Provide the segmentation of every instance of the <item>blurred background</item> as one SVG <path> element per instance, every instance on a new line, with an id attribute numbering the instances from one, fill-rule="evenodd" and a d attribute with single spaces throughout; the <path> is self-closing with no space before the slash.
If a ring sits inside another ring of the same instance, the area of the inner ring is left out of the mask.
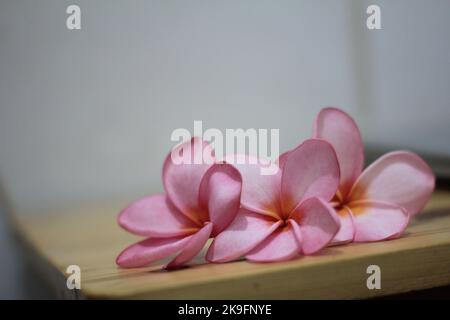
<path id="1" fill-rule="evenodd" d="M 311 135 L 313 118 L 323 106 L 337 106 L 349 112 L 359 123 L 365 142 L 375 149 L 411 149 L 423 154 L 450 155 L 450 0 L 398 0 L 394 1 L 334 0 L 309 1 L 293 0 L 180 0 L 120 1 L 0 0 L 0 182 L 5 195 L 16 212 L 31 212 L 117 198 L 133 199 L 162 189 L 160 174 L 163 159 L 174 143 L 170 141 L 171 132 L 178 127 L 193 131 L 193 120 L 202 120 L 204 128 L 280 128 L 280 151 L 293 147 Z M 0 220 L 0 298 L 21 298 L 29 296 L 28 281 L 3 214 Z M 81 7 L 81 30 L 68 30 L 66 9 L 71 3 Z M 374 3 L 381 8 L 381 30 L 368 30 L 366 8 Z"/>

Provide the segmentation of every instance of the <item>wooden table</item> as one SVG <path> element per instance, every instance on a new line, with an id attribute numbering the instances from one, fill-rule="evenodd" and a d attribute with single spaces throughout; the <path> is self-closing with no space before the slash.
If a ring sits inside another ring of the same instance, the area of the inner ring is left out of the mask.
<path id="1" fill-rule="evenodd" d="M 125 246 L 139 239 L 120 229 L 116 223 L 117 213 L 126 202 L 117 205 L 97 206 L 66 210 L 56 210 L 52 213 L 14 215 L 13 222 L 19 236 L 34 264 L 61 296 L 67 298 L 85 298 L 214 299 L 268 299 L 366 298 L 394 294 L 446 285 L 450 284 L 450 192 L 436 191 L 422 215 L 413 220 L 402 238 L 383 242 L 330 247 L 315 256 L 303 257 L 293 261 L 267 264 L 259 264 L 242 261 L 224 264 L 202 264 L 171 272 L 159 271 L 156 265 L 143 268 L 129 269 L 118 268 L 115 263 L 116 256 Z M 68 290 L 66 284 L 66 268 L 70 265 L 78 265 L 81 269 L 81 290 Z M 367 266 L 374 264 L 381 267 L 381 290 L 367 290 Z"/>

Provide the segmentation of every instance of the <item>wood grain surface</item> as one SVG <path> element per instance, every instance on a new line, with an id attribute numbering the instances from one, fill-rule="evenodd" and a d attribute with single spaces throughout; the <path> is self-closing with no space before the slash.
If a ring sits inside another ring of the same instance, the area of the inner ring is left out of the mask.
<path id="1" fill-rule="evenodd" d="M 38 214 L 15 214 L 13 220 L 19 238 L 27 250 L 27 254 L 44 278 L 65 298 L 118 298 L 122 299 L 137 298 L 160 299 L 258 299 L 262 298 L 279 299 L 338 299 L 367 298 L 405 292 L 450 284 L 450 192 L 436 191 L 422 214 L 413 220 L 402 238 L 383 242 L 330 247 L 314 256 L 304 257 L 288 262 L 261 264 L 240 261 L 223 264 L 201 264 L 204 258 L 200 255 L 195 261 L 196 265 L 170 272 L 157 270 L 164 261 L 144 268 L 122 269 L 116 266 L 115 259 L 122 248 L 141 238 L 128 234 L 118 227 L 116 221 L 117 213 L 126 202 L 116 205 L 64 209 Z M 66 284 L 66 268 L 70 265 L 78 265 L 81 269 L 81 290 L 68 290 Z M 366 284 L 367 277 L 366 268 L 373 264 L 381 267 L 381 290 L 368 290 Z"/>

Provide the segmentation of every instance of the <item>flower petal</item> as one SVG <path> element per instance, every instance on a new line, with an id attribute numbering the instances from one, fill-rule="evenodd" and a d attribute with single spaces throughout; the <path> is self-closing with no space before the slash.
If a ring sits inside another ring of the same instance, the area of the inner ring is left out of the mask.
<path id="1" fill-rule="evenodd" d="M 285 152 L 278 157 L 277 162 L 278 165 L 281 170 L 283 170 L 284 165 L 286 161 L 288 155 L 290 151 L 287 151 Z"/>
<path id="2" fill-rule="evenodd" d="M 345 199 L 354 183 L 362 171 L 364 163 L 364 152 L 362 140 L 360 132 L 354 120 L 348 114 L 341 110 L 334 108 L 324 108 L 319 113 L 314 124 L 313 137 L 324 139 L 331 143 L 336 152 L 340 167 L 340 185 L 339 189 L 341 196 Z"/>
<path id="3" fill-rule="evenodd" d="M 281 188 L 281 193 L 283 209 L 283 213 L 290 213 L 301 201 L 310 197 L 319 197 L 327 201 L 331 199 L 336 193 L 339 182 L 339 167 L 335 152 L 330 144 L 324 140 L 312 139 L 308 139 L 288 154 L 283 170 Z"/>
<path id="4" fill-rule="evenodd" d="M 288 222 L 292 228 L 292 230 L 297 241 L 298 247 L 299 245 L 299 249 L 300 253 L 302 251 L 301 247 L 303 242 L 303 238 L 301 230 L 301 228 L 297 222 L 293 219 L 289 219 Z"/>
<path id="5" fill-rule="evenodd" d="M 350 201 L 370 200 L 386 202 L 396 204 L 406 209 L 410 215 L 415 215 L 423 208 L 433 192 L 435 183 L 435 177 L 430 167 L 417 155 L 413 153 L 405 151 L 396 151 L 385 154 L 369 166 L 362 174 L 355 184 L 350 195 Z"/>
<path id="6" fill-rule="evenodd" d="M 118 220 L 119 225 L 131 233 L 144 236 L 161 237 L 171 237 L 191 234 L 197 231 L 196 225 L 177 210 L 170 202 L 164 194 L 155 194 L 136 201 L 123 210 L 119 215 Z"/>
<path id="7" fill-rule="evenodd" d="M 211 158 L 213 151 L 207 142 L 203 141 L 197 137 L 193 137 L 190 141 L 183 143 L 172 150 L 166 158 L 163 168 L 163 181 L 165 190 L 169 198 L 176 207 L 186 216 L 199 225 L 203 227 L 203 222 L 207 221 L 207 212 L 202 211 L 199 206 L 199 187 L 204 174 L 212 164 L 210 161 L 203 161 L 202 155 L 208 155 L 207 159 Z"/>
<path id="8" fill-rule="evenodd" d="M 130 246 L 123 250 L 116 259 L 116 262 L 119 266 L 127 268 L 140 267 L 150 264 L 150 263 L 168 256 L 177 252 L 187 245 L 191 237 L 192 236 L 186 237 L 162 238 L 151 238 L 141 241 Z"/>
<path id="9" fill-rule="evenodd" d="M 347 207 L 345 207 L 336 212 L 340 221 L 340 228 L 338 232 L 332 241 L 330 245 L 338 245 L 352 242 L 354 238 L 355 232 L 352 213 Z"/>
<path id="10" fill-rule="evenodd" d="M 385 240 L 400 236 L 407 226 L 410 216 L 407 211 L 399 206 L 393 204 L 373 202 L 374 201 L 366 201 L 350 207 L 353 214 L 353 219 L 355 227 L 355 242 L 367 242 Z"/>
<path id="11" fill-rule="evenodd" d="M 300 225 L 302 240 L 302 252 L 306 255 L 315 253 L 329 244 L 338 232 L 340 226 L 339 219 L 333 208 L 326 202 L 319 198 L 308 198 L 295 209 L 291 215 L 291 219 L 293 219 Z"/>
<path id="12" fill-rule="evenodd" d="M 261 164 L 261 160 L 252 156 L 235 154 L 237 155 L 226 155 L 226 163 L 232 163 L 239 171 L 242 177 L 242 186 L 241 203 L 242 207 L 254 212 L 278 218 L 277 217 L 280 210 L 280 194 L 281 170 L 277 170 L 275 174 L 264 175 L 262 169 L 267 166 Z"/>
<path id="13" fill-rule="evenodd" d="M 237 259 L 246 254 L 260 243 L 279 227 L 281 223 L 263 215 L 249 211 L 245 209 L 240 209 L 239 213 L 229 227 L 219 234 L 214 240 L 207 253 L 206 259 L 211 262 L 225 262 Z"/>
<path id="14" fill-rule="evenodd" d="M 240 206 L 240 200 L 242 185 L 242 179 L 238 170 L 229 164 L 215 164 L 205 173 L 200 186 L 200 203 L 202 207 L 208 208 L 209 218 L 213 225 L 213 236 L 215 236 L 226 228 L 235 218 Z"/>
<path id="15" fill-rule="evenodd" d="M 213 229 L 213 223 L 208 223 L 202 228 L 198 232 L 191 236 L 189 241 L 186 245 L 181 251 L 176 258 L 175 258 L 165 266 L 165 269 L 170 269 L 177 268 L 182 266 L 196 256 L 203 248 L 210 236 Z"/>
<path id="16" fill-rule="evenodd" d="M 280 227 L 276 230 L 260 243 L 257 247 L 253 249 L 246 255 L 246 259 L 251 261 L 260 262 L 285 261 L 293 258 L 299 254 L 300 248 L 291 226 L 287 225 L 284 227 Z"/>

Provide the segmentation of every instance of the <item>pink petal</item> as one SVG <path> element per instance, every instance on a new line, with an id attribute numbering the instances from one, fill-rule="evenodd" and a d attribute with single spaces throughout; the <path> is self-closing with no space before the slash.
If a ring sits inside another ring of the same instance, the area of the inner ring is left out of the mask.
<path id="1" fill-rule="evenodd" d="M 340 228 L 338 232 L 332 241 L 331 245 L 338 245 L 348 243 L 353 241 L 355 233 L 355 230 L 353 221 L 353 217 L 350 210 L 346 207 L 345 207 L 336 212 L 340 220 Z"/>
<path id="2" fill-rule="evenodd" d="M 333 208 L 326 202 L 319 198 L 309 198 L 300 204 L 291 215 L 291 219 L 295 220 L 300 225 L 302 240 L 302 250 L 305 255 L 313 254 L 329 244 L 337 233 L 340 227 L 339 219 Z"/>
<path id="3" fill-rule="evenodd" d="M 164 194 L 158 194 L 149 196 L 136 201 L 123 210 L 119 215 L 118 220 L 119 225 L 131 233 L 144 236 L 161 237 L 172 237 L 191 234 L 197 231 L 196 225 L 177 210 L 170 202 Z"/>
<path id="4" fill-rule="evenodd" d="M 290 151 L 287 151 L 285 152 L 278 157 L 277 161 L 278 165 L 281 169 L 281 170 L 283 169 L 288 155 Z"/>
<path id="5" fill-rule="evenodd" d="M 302 235 L 301 228 L 297 222 L 293 219 L 288 219 L 288 222 L 291 227 L 295 237 L 296 238 L 300 253 L 302 250 L 303 237 Z"/>
<path id="6" fill-rule="evenodd" d="M 213 223 L 213 236 L 215 236 L 226 228 L 235 218 L 240 206 L 240 200 L 242 185 L 242 179 L 240 173 L 231 164 L 215 164 L 204 175 L 200 188 L 200 204 L 204 207 L 208 208 L 209 216 L 210 221 Z"/>
<path id="7" fill-rule="evenodd" d="M 360 132 L 354 120 L 348 114 L 341 110 L 334 108 L 324 108 L 319 113 L 315 121 L 313 137 L 324 139 L 331 143 L 336 152 L 340 167 L 340 185 L 339 190 L 344 200 L 348 194 L 352 186 L 362 171 L 364 163 L 364 150 Z"/>
<path id="8" fill-rule="evenodd" d="M 297 256 L 300 250 L 297 240 L 290 225 L 286 225 L 286 226 L 278 228 L 257 246 L 246 255 L 246 259 L 257 262 L 263 262 L 284 261 L 289 260 Z"/>
<path id="9" fill-rule="evenodd" d="M 240 209 L 239 213 L 229 227 L 219 234 L 214 240 L 207 253 L 206 259 L 211 262 L 225 262 L 237 259 L 246 254 L 260 243 L 279 227 L 281 223 L 263 215 L 249 211 L 245 209 Z"/>
<path id="10" fill-rule="evenodd" d="M 208 219 L 207 213 L 201 210 L 198 203 L 199 195 L 199 187 L 204 174 L 212 164 L 204 162 L 199 164 L 194 161 L 198 160 L 200 163 L 203 155 L 207 154 L 210 156 L 213 152 L 208 143 L 196 137 L 182 144 L 175 148 L 166 158 L 163 168 L 163 181 L 166 192 L 169 198 L 172 202 L 182 213 L 200 226 Z M 178 163 L 171 159 L 185 153 L 184 152 L 190 153 L 191 157 L 187 157 L 190 163 Z"/>
<path id="11" fill-rule="evenodd" d="M 168 269 L 176 268 L 182 266 L 188 262 L 198 254 L 203 248 L 210 236 L 213 229 L 213 225 L 211 223 L 207 223 L 203 228 L 198 231 L 198 232 L 191 236 L 189 241 L 176 258 L 174 258 L 171 262 L 167 264 L 165 268 Z"/>
<path id="12" fill-rule="evenodd" d="M 278 170 L 276 174 L 270 175 L 265 175 L 261 174 L 263 165 L 259 164 L 260 160 L 252 156 L 242 155 L 227 155 L 226 160 L 228 163 L 232 163 L 239 171 L 242 177 L 242 184 L 241 205 L 248 210 L 277 218 L 280 210 L 280 194 L 281 170 Z"/>
<path id="13" fill-rule="evenodd" d="M 405 151 L 396 151 L 385 154 L 374 162 L 365 170 L 357 181 L 350 194 L 350 201 L 369 200 L 373 200 L 396 204 L 406 209 L 412 216 L 420 212 L 430 198 L 434 189 L 435 181 L 434 175 L 430 167 L 417 155 L 413 153 Z"/>
<path id="14" fill-rule="evenodd" d="M 400 236 L 408 224 L 410 216 L 404 208 L 391 204 L 366 201 L 368 202 L 361 202 L 357 205 L 351 206 L 350 209 L 353 214 L 353 218 L 356 231 L 354 242 L 365 242 L 378 241 Z"/>
<path id="15" fill-rule="evenodd" d="M 141 241 L 130 246 L 123 250 L 116 259 L 116 262 L 119 266 L 127 268 L 140 267 L 147 265 L 150 263 L 168 256 L 177 252 L 187 245 L 191 237 L 190 235 L 186 237 L 162 238 L 151 238 Z"/>
<path id="16" fill-rule="evenodd" d="M 331 199 L 336 193 L 339 181 L 339 167 L 335 152 L 330 144 L 323 140 L 313 139 L 309 139 L 288 154 L 283 170 L 281 188 L 283 211 L 286 214 L 290 213 L 301 201 L 310 197 L 320 197 L 327 201 Z"/>

